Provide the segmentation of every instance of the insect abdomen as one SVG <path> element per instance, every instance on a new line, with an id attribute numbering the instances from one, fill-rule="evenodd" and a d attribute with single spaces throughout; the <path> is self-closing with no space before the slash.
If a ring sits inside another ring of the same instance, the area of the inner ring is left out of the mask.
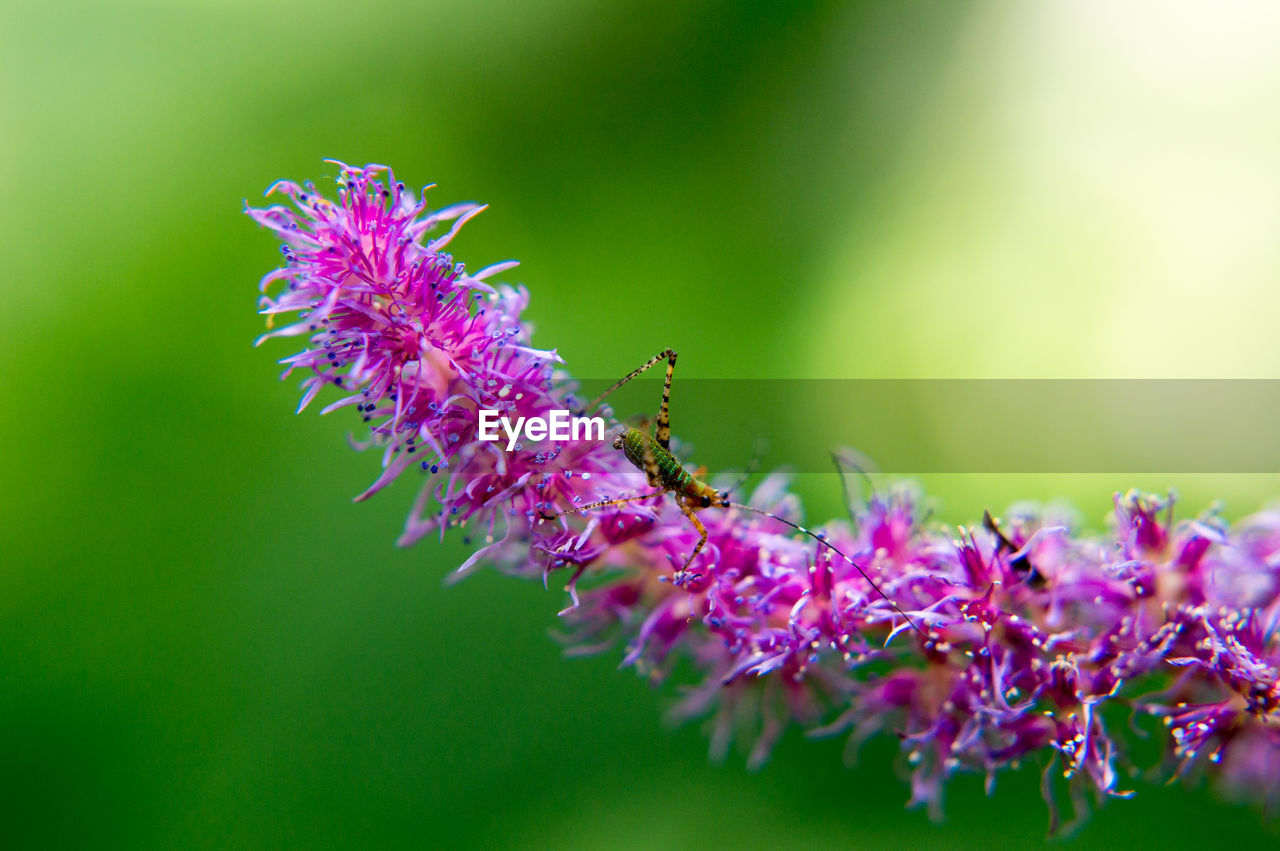
<path id="1" fill-rule="evenodd" d="M 645 469 L 646 444 L 657 466 L 659 485 L 666 490 L 678 490 L 687 486 L 693 478 L 670 452 L 657 443 L 653 437 L 637 429 L 631 428 L 624 433 L 622 442 L 625 455 L 631 463 L 641 470 Z"/>

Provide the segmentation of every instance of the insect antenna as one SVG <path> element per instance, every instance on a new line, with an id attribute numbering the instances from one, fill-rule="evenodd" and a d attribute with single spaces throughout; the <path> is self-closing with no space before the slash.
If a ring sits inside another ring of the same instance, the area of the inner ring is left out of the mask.
<path id="1" fill-rule="evenodd" d="M 860 491 L 857 495 L 857 503 L 855 507 L 854 495 L 849 486 L 847 467 L 859 476 L 865 486 L 868 493 L 874 494 L 876 489 L 869 471 L 874 467 L 870 459 L 855 450 L 844 447 L 831 451 L 830 456 L 839 476 L 843 501 L 850 518 L 856 521 L 856 508 L 865 505 L 865 498 Z"/>
<path id="2" fill-rule="evenodd" d="M 889 597 L 858 563 L 849 557 L 823 536 L 816 533 L 805 527 L 772 513 L 741 503 L 729 503 L 730 507 L 739 508 L 777 521 L 807 535 L 834 552 L 854 567 L 876 592 L 890 604 L 897 613 L 901 615 L 912 628 L 926 639 L 930 638 L 895 601 Z"/>
<path id="3" fill-rule="evenodd" d="M 749 478 L 759 467 L 761 457 L 767 448 L 767 441 L 758 436 L 754 442 L 754 448 L 752 458 L 741 475 L 733 485 L 720 493 L 722 499 L 727 500 L 736 491 L 744 485 Z"/>

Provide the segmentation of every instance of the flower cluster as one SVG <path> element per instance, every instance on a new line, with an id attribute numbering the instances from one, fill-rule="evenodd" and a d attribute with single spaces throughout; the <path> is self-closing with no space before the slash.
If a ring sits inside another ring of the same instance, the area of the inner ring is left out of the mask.
<path id="1" fill-rule="evenodd" d="M 763 762 L 777 736 L 793 721 L 815 734 L 848 732 L 854 744 L 883 729 L 899 732 L 911 778 L 912 801 L 939 813 L 945 781 L 959 770 L 995 776 L 1024 762 L 1041 765 L 1051 808 L 1063 783 L 1079 807 L 1085 795 L 1125 796 L 1121 775 L 1131 771 L 1127 713 L 1158 719 L 1166 733 L 1170 774 L 1204 770 L 1242 797 L 1275 798 L 1280 792 L 1280 512 L 1263 513 L 1232 527 L 1215 513 L 1175 521 L 1172 499 L 1134 493 L 1116 497 L 1114 530 L 1102 536 L 1082 532 L 1070 515 L 1027 505 L 953 533 L 922 521 L 919 494 L 905 485 L 871 495 L 814 539 L 769 516 L 720 507 L 702 511 L 708 542 L 687 575 L 675 573 L 701 536 L 665 494 L 564 514 L 576 506 L 648 493 L 645 477 L 607 442 L 537 441 L 513 449 L 476 439 L 481 408 L 527 418 L 578 404 L 556 352 L 531 348 L 525 290 L 486 283 L 515 264 L 503 262 L 470 274 L 443 249 L 480 207 L 466 203 L 432 211 L 381 166 L 349 167 L 339 163 L 336 203 L 307 185 L 275 184 L 294 204 L 247 211 L 282 239 L 285 265 L 264 278 L 263 313 L 293 315 L 292 322 L 265 335 L 304 338 L 304 350 L 286 359 L 287 373 L 304 370 L 302 408 L 329 384 L 341 395 L 324 412 L 353 405 L 368 429 L 359 445 L 380 448 L 383 471 L 361 500 L 413 469 L 422 481 L 401 544 L 458 524 L 478 531 L 485 542 L 458 572 L 486 563 L 526 577 L 564 572 L 572 604 L 562 612 L 569 652 L 585 654 L 621 645 L 625 664 L 661 677 L 681 658 L 702 674 L 675 709 L 677 717 L 711 716 L 714 753 L 743 735 L 752 741 L 751 764 Z M 791 523 L 800 523 L 799 503 L 776 474 L 758 485 L 749 504 Z"/>
<path id="2" fill-rule="evenodd" d="M 266 194 L 283 193 L 295 207 L 248 208 L 249 216 L 281 237 L 285 265 L 263 278 L 261 307 L 271 326 L 278 315 L 292 315 L 292 321 L 259 338 L 303 337 L 304 350 L 284 360 L 286 378 L 296 370 L 306 370 L 300 412 L 328 385 L 343 395 L 322 410 L 322 414 L 353 406 L 368 430 L 358 446 L 380 449 L 383 472 L 357 500 L 366 499 L 416 467 L 427 478 L 400 543 L 408 545 L 429 532 L 463 524 L 481 528 L 487 544 L 463 567 L 464 571 L 488 557 L 515 567 L 543 562 L 531 552 L 519 560 L 508 546 L 513 537 L 525 538 L 541 512 L 555 501 L 597 499 L 596 485 L 623 466 L 613 454 L 585 454 L 572 448 L 517 446 L 514 452 L 477 439 L 480 409 L 496 410 L 507 417 L 532 416 L 565 404 L 569 385 L 552 377 L 557 353 L 530 348 L 531 327 L 520 318 L 529 296 L 525 290 L 487 284 L 486 280 L 516 265 L 503 261 L 470 274 L 444 250 L 463 225 L 484 207 L 463 203 L 429 212 L 424 191 L 417 198 L 384 166 L 351 167 L 337 162 L 337 202 L 325 197 L 312 185 L 278 181 Z M 451 225 L 441 236 L 429 237 L 434 228 Z"/>

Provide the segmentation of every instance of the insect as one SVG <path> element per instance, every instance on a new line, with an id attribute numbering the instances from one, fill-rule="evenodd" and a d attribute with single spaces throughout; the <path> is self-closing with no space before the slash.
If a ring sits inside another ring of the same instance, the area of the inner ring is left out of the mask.
<path id="1" fill-rule="evenodd" d="M 736 508 L 775 520 L 812 538 L 835 553 L 855 568 L 877 593 L 921 635 L 926 634 L 871 578 L 864 569 L 821 535 L 779 516 L 745 504 L 732 502 L 729 496 L 736 487 L 721 492 L 702 480 L 703 470 L 688 471 L 670 451 L 670 392 L 678 353 L 668 347 L 616 382 L 583 410 L 594 411 L 610 394 L 664 360 L 667 364 L 661 402 L 652 435 L 644 422 L 640 428 L 627 427 L 614 438 L 613 447 L 624 452 L 628 460 L 644 474 L 652 492 L 628 497 L 602 500 L 574 507 L 553 515 L 543 515 L 544 520 L 553 520 L 566 515 L 648 499 L 668 493 L 674 496 L 677 505 L 699 534 L 699 540 L 676 574 L 682 577 L 707 543 L 708 532 L 696 513 L 707 508 Z"/>

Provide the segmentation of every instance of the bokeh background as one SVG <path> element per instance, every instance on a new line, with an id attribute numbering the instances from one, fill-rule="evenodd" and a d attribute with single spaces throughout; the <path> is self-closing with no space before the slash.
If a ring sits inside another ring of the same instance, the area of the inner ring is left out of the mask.
<path id="1" fill-rule="evenodd" d="M 375 475 L 376 460 L 343 445 L 350 420 L 293 415 L 297 387 L 275 380 L 288 342 L 254 350 L 256 281 L 280 256 L 240 210 L 275 178 L 328 179 L 323 157 L 391 163 L 410 185 L 437 182 L 436 203 L 477 198 L 493 205 L 453 245 L 470 267 L 518 257 L 540 346 L 556 346 L 579 377 L 612 378 L 666 344 L 679 348 L 683 375 L 702 378 L 981 377 L 1277 377 L 1280 186 L 1280 12 L 1266 3 L 909 3 L 529 2 L 368 3 L 189 0 L 42 3 L 8 0 L 0 17 L 1 331 L 10 360 L 0 371 L 0 824 L 7 847 L 975 847 L 1039 845 L 1048 824 L 1034 769 L 1003 778 L 991 799 L 974 776 L 952 783 L 942 825 L 901 807 L 909 792 L 892 770 L 895 742 L 874 742 L 846 769 L 840 742 L 787 735 L 763 770 L 748 774 L 739 755 L 711 765 L 697 724 L 669 730 L 660 718 L 673 693 L 614 669 L 619 654 L 568 661 L 548 637 L 564 594 L 483 572 L 449 589 L 440 580 L 467 552 L 457 541 L 393 547 L 412 493 L 401 485 L 360 506 L 349 502 Z M 1221 497 L 1239 518 L 1280 492 L 1276 475 L 1090 475 L 922 475 L 944 521 L 970 521 L 1015 499 L 1067 497 L 1099 529 L 1116 488 L 1178 489 L 1190 513 Z M 1135 801 L 1110 801 L 1074 842 L 1076 847 L 1256 846 L 1278 838 L 1257 812 L 1198 791 L 1143 784 Z M 740 418 L 678 394 L 682 433 L 697 447 L 745 459 L 751 446 L 722 445 L 717 426 Z M 803 476 L 797 485 L 815 519 L 841 512 L 833 478 Z M 800 440 L 823 410 L 780 408 L 758 430 Z"/>

